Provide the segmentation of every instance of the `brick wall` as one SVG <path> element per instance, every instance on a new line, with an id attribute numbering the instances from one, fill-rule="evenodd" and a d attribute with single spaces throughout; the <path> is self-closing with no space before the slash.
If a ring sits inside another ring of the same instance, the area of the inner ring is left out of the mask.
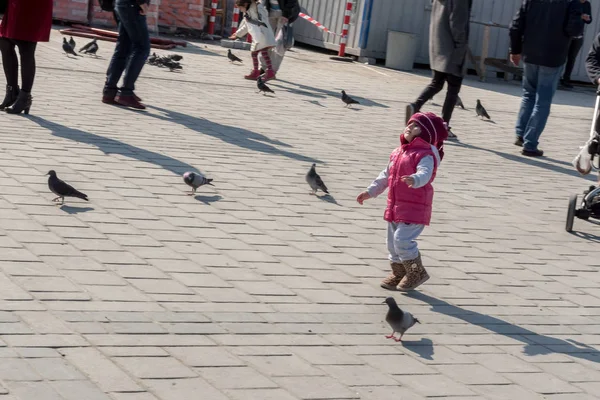
<path id="1" fill-rule="evenodd" d="M 95 0 L 54 0 L 53 5 L 53 18 L 58 20 L 81 23 L 85 24 L 89 23 L 89 2 Z"/>
<path id="2" fill-rule="evenodd" d="M 162 0 L 159 16 L 159 23 L 161 26 L 174 27 L 184 27 L 201 30 L 204 28 L 205 23 L 204 10 L 204 0 Z M 206 0 L 206 3 L 209 4 L 210 0 Z"/>

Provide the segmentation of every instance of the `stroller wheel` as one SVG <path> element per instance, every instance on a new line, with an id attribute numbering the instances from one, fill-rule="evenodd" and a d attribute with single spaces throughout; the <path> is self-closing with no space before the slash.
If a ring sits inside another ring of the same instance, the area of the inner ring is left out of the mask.
<path id="1" fill-rule="evenodd" d="M 571 232 L 573 227 L 574 219 L 576 211 L 577 195 L 575 194 L 570 196 L 567 215 L 566 224 L 565 228 L 567 232 Z"/>

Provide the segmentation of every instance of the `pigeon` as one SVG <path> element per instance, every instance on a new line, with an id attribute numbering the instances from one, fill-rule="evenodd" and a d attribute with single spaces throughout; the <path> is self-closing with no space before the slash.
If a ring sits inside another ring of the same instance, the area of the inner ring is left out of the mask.
<path id="1" fill-rule="evenodd" d="M 157 61 L 158 57 L 156 54 L 157 53 L 154 53 L 148 58 L 147 63 L 151 65 L 155 65 Z"/>
<path id="2" fill-rule="evenodd" d="M 74 37 L 70 36 L 69 42 L 68 42 L 72 49 L 74 50 L 76 47 L 76 43 L 73 38 Z"/>
<path id="3" fill-rule="evenodd" d="M 457 101 L 455 107 L 460 107 L 464 110 L 465 108 L 463 103 L 461 99 L 457 95 Z"/>
<path id="4" fill-rule="evenodd" d="M 318 189 L 319 189 L 328 194 L 329 194 L 328 190 L 321 178 L 317 173 L 315 168 L 317 164 L 313 163 L 310 170 L 306 175 L 306 182 L 308 183 L 312 190 L 311 194 L 315 195 Z"/>
<path id="5" fill-rule="evenodd" d="M 55 202 L 60 199 L 62 200 L 61 205 L 64 204 L 64 197 L 74 197 L 89 201 L 87 195 L 78 191 L 68 184 L 58 178 L 56 173 L 54 170 L 50 170 L 47 174 L 49 177 L 48 182 L 48 186 L 51 191 L 58 196 L 52 201 Z"/>
<path id="6" fill-rule="evenodd" d="M 178 61 L 177 62 L 182 60 L 183 58 L 184 57 L 178 54 L 172 54 L 167 57 L 174 61 Z"/>
<path id="7" fill-rule="evenodd" d="M 346 104 L 346 107 L 350 106 L 353 104 L 360 104 L 358 101 L 348 96 L 344 90 L 342 90 L 342 98 L 341 96 L 342 101 Z"/>
<path id="8" fill-rule="evenodd" d="M 62 49 L 67 53 L 67 57 L 69 55 L 73 55 L 78 56 L 73 49 L 69 43 L 68 43 L 66 38 L 64 36 L 63 39 Z"/>
<path id="9" fill-rule="evenodd" d="M 394 298 L 389 296 L 383 303 L 387 303 L 389 308 L 386 317 L 386 321 L 393 330 L 392 335 L 386 335 L 386 338 L 393 338 L 397 342 L 401 341 L 403 336 L 406 331 L 420 321 L 408 312 L 403 312 L 398 306 Z M 396 332 L 400 333 L 400 338 L 394 337 Z"/>
<path id="10" fill-rule="evenodd" d="M 229 48 L 227 55 L 228 59 L 233 63 L 234 62 L 238 62 L 243 63 L 243 61 L 238 57 L 232 53 L 230 49 Z"/>
<path id="11" fill-rule="evenodd" d="M 163 66 L 167 67 L 172 73 L 174 70 L 178 70 L 182 69 L 182 67 L 178 62 L 173 60 L 169 58 L 162 58 L 161 61 Z"/>
<path id="12" fill-rule="evenodd" d="M 476 110 L 477 116 L 482 118 L 484 117 L 488 119 L 489 120 L 491 119 L 485 108 L 484 108 L 479 99 L 478 98 L 476 106 Z"/>
<path id="13" fill-rule="evenodd" d="M 263 95 L 266 95 L 268 93 L 274 93 L 272 94 L 276 93 L 266 85 L 263 80 L 262 77 L 259 76 L 257 80 L 257 83 L 258 93 L 263 92 Z"/>
<path id="14" fill-rule="evenodd" d="M 204 185 L 208 185 L 215 186 L 211 183 L 213 179 L 206 178 L 206 177 L 199 173 L 189 172 L 185 172 L 183 175 L 184 181 L 188 186 L 192 187 L 192 192 L 189 194 L 191 195 L 195 194 L 196 190 L 200 187 Z"/>
<path id="15" fill-rule="evenodd" d="M 91 54 L 95 55 L 99 47 L 97 43 L 97 39 L 92 40 L 94 41 L 88 43 L 82 47 L 79 51 L 80 53 L 83 52 L 87 54 Z"/>

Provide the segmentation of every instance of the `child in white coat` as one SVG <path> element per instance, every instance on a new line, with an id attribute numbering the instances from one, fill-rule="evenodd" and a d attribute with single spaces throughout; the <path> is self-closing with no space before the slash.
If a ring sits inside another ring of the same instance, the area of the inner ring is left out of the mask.
<path id="1" fill-rule="evenodd" d="M 251 53 L 253 64 L 253 69 L 250 74 L 245 76 L 245 79 L 256 80 L 260 75 L 258 56 L 260 52 L 266 64 L 266 71 L 263 77 L 264 81 L 275 79 L 276 75 L 273 69 L 268 50 L 276 45 L 275 37 L 272 29 L 269 23 L 269 17 L 268 12 L 263 5 L 254 0 L 237 0 L 236 5 L 244 15 L 244 17 L 238 29 L 235 34 L 231 35 L 229 39 L 234 40 L 247 34 L 252 35 Z"/>

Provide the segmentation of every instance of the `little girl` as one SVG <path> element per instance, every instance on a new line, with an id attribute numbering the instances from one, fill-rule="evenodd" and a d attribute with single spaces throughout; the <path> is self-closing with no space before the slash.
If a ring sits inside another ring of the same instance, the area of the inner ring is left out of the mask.
<path id="1" fill-rule="evenodd" d="M 388 223 L 387 244 L 392 273 L 382 281 L 381 287 L 391 290 L 409 291 L 415 289 L 430 278 L 422 263 L 416 240 L 426 225 L 429 225 L 432 212 L 433 188 L 431 184 L 435 177 L 437 168 L 443 157 L 443 143 L 448 137 L 447 126 L 441 118 L 430 112 L 413 114 L 400 138 L 400 146 L 391 153 L 389 164 L 365 191 L 358 195 L 357 202 L 362 205 L 364 200 L 377 197 L 389 187 L 387 206 L 383 217 Z"/>
<path id="2" fill-rule="evenodd" d="M 275 79 L 276 75 L 272 67 L 271 59 L 269 55 L 269 49 L 276 45 L 275 37 L 272 29 L 269 23 L 268 13 L 264 6 L 255 0 L 236 0 L 236 5 L 244 15 L 244 17 L 236 33 L 230 36 L 229 39 L 234 40 L 239 37 L 242 37 L 249 33 L 252 37 L 251 53 L 253 64 L 253 69 L 250 74 L 245 76 L 245 79 L 256 80 L 260 76 L 258 57 L 260 52 L 266 65 L 266 71 L 263 77 L 264 81 Z"/>

